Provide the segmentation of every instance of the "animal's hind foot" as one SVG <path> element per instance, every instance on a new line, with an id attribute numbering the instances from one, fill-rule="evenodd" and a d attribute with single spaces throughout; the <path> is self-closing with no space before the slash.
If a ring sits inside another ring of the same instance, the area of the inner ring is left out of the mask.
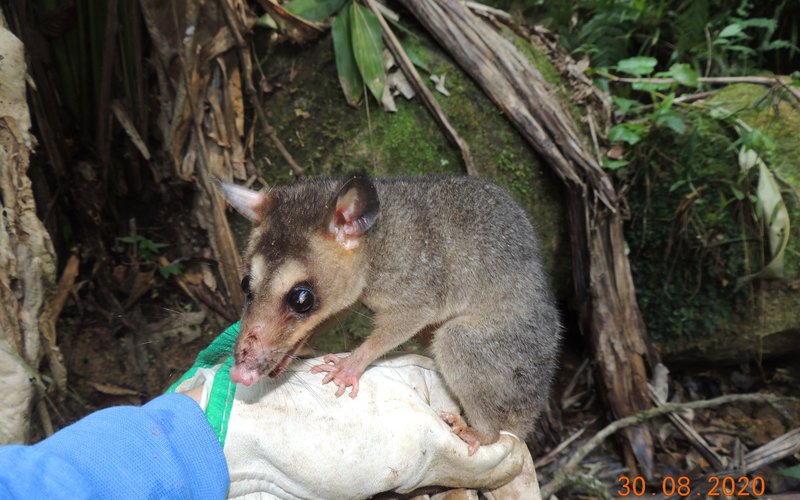
<path id="1" fill-rule="evenodd" d="M 440 412 L 440 417 L 451 426 L 452 432 L 468 445 L 468 453 L 471 457 L 477 450 L 481 444 L 479 433 L 473 428 L 468 426 L 466 422 L 461 415 L 445 412 Z"/>

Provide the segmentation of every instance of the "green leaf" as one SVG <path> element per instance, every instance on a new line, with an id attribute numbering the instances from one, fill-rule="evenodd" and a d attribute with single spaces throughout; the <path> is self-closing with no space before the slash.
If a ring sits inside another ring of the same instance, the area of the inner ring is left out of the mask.
<path id="1" fill-rule="evenodd" d="M 181 264 L 176 262 L 177 263 L 171 263 L 164 266 L 159 267 L 158 270 L 159 274 L 165 279 L 168 279 L 172 276 L 177 276 L 183 274 L 183 268 Z"/>
<path id="2" fill-rule="evenodd" d="M 644 76 L 652 74 L 658 61 L 652 57 L 639 56 L 621 60 L 617 64 L 616 69 L 619 71 L 636 76 Z"/>
<path id="3" fill-rule="evenodd" d="M 612 96 L 613 101 L 618 111 L 623 114 L 627 114 L 632 110 L 641 106 L 639 102 L 635 100 L 625 98 L 616 96 Z"/>
<path id="4" fill-rule="evenodd" d="M 647 92 L 668 90 L 672 87 L 673 83 L 665 83 L 643 82 L 636 82 L 631 85 L 634 90 L 646 91 Z"/>
<path id="5" fill-rule="evenodd" d="M 739 23 L 735 23 L 727 26 L 721 31 L 718 37 L 723 38 L 728 38 L 740 35 L 743 31 L 743 27 Z"/>
<path id="6" fill-rule="evenodd" d="M 777 181 L 765 163 L 751 150 L 743 147 L 739 155 L 739 162 L 742 170 L 747 170 L 757 165 L 759 177 L 756 193 L 757 197 L 756 212 L 765 224 L 769 243 L 771 261 L 760 271 L 737 279 L 737 289 L 754 279 L 767 278 L 780 278 L 785 276 L 784 256 L 791 233 L 790 218 Z"/>
<path id="7" fill-rule="evenodd" d="M 406 53 L 412 63 L 418 68 L 430 74 L 429 63 L 432 57 L 427 48 L 423 46 L 416 46 L 409 44 L 402 44 L 403 49 Z"/>
<path id="8" fill-rule="evenodd" d="M 796 479 L 800 480 L 800 465 L 796 465 L 791 467 L 780 469 L 776 471 L 778 474 Z"/>
<path id="9" fill-rule="evenodd" d="M 607 169 L 612 171 L 617 170 L 629 164 L 629 161 L 624 159 L 616 160 L 612 160 L 608 158 L 603 158 L 603 167 Z"/>
<path id="10" fill-rule="evenodd" d="M 355 60 L 364 82 L 377 101 L 381 103 L 385 82 L 385 74 L 383 68 L 383 53 L 384 47 L 381 35 L 381 29 L 379 21 L 372 12 L 353 1 L 351 5 L 351 21 L 350 19 L 353 52 Z"/>
<path id="11" fill-rule="evenodd" d="M 675 64 L 670 67 L 670 74 L 679 84 L 696 88 L 700 86 L 699 75 L 692 67 L 687 64 Z"/>
<path id="12" fill-rule="evenodd" d="M 742 19 L 738 24 L 743 28 L 751 27 L 762 28 L 770 31 L 774 31 L 777 27 L 777 22 L 775 19 L 763 18 L 752 18 L 748 19 Z"/>
<path id="13" fill-rule="evenodd" d="M 353 51 L 351 36 L 351 19 L 352 3 L 341 10 L 334 19 L 331 28 L 338 78 L 348 104 L 355 107 L 360 101 L 363 95 L 363 81 L 359 72 Z"/>
<path id="14" fill-rule="evenodd" d="M 326 20 L 342 8 L 346 0 L 290 0 L 282 5 L 286 10 L 297 16 L 312 22 L 322 22 Z"/>
<path id="15" fill-rule="evenodd" d="M 660 126 L 666 126 L 671 129 L 678 134 L 682 134 L 686 131 L 686 126 L 684 120 L 678 115 L 673 112 L 669 113 L 660 114 L 656 120 L 656 124 Z"/>
<path id="16" fill-rule="evenodd" d="M 613 126 L 609 132 L 609 141 L 614 142 L 624 142 L 633 145 L 641 141 L 642 137 L 641 133 L 642 129 L 641 126 L 625 123 L 624 123 Z"/>
<path id="17" fill-rule="evenodd" d="M 686 184 L 687 184 L 687 180 L 683 179 L 680 179 L 672 184 L 669 189 L 670 194 L 671 193 L 675 191 L 682 186 Z"/>
<path id="18" fill-rule="evenodd" d="M 269 14 L 265 14 L 255 20 L 255 26 L 267 28 L 277 30 L 277 25 Z"/>

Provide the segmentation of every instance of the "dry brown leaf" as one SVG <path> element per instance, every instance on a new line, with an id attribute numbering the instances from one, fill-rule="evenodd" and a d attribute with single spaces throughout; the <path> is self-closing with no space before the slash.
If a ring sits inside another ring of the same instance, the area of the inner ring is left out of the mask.
<path id="1" fill-rule="evenodd" d="M 124 108 L 122 102 L 118 99 L 114 99 L 111 104 L 112 112 L 128 135 L 131 141 L 146 160 L 150 160 L 151 156 L 149 150 L 137 130 L 127 111 Z"/>
<path id="2" fill-rule="evenodd" d="M 196 167 L 197 157 L 197 152 L 195 148 L 191 147 L 187 151 L 181 162 L 178 173 L 179 177 L 187 181 L 192 179 Z"/>
<path id="3" fill-rule="evenodd" d="M 210 61 L 225 53 L 236 46 L 236 42 L 227 26 L 224 26 L 219 29 L 209 43 L 203 46 L 200 55 L 201 64 L 208 65 Z"/>
<path id="4" fill-rule="evenodd" d="M 118 396 L 139 396 L 142 394 L 138 391 L 115 385 L 95 382 L 88 383 L 96 390 L 104 394 Z"/>
<path id="5" fill-rule="evenodd" d="M 618 160 L 622 158 L 626 149 L 620 144 L 615 144 L 609 149 L 607 153 L 607 157 L 612 160 Z"/>
<path id="6" fill-rule="evenodd" d="M 239 136 L 243 138 L 245 129 L 244 126 L 245 115 L 244 106 L 244 100 L 242 90 L 241 72 L 238 66 L 234 66 L 228 75 L 227 92 L 228 98 L 235 116 L 235 121 L 236 131 Z"/>
<path id="7" fill-rule="evenodd" d="M 208 101 L 212 111 L 213 117 L 213 122 L 208 128 L 208 133 L 209 137 L 213 138 L 220 147 L 227 148 L 231 146 L 228 140 L 230 130 L 226 126 L 226 120 L 220 103 L 221 91 L 217 88 L 209 89 Z"/>
<path id="8" fill-rule="evenodd" d="M 404 98 L 408 100 L 412 99 L 416 94 L 413 87 L 402 71 L 395 71 L 388 74 L 387 79 L 387 86 L 394 90 L 393 95 L 403 95 Z"/>

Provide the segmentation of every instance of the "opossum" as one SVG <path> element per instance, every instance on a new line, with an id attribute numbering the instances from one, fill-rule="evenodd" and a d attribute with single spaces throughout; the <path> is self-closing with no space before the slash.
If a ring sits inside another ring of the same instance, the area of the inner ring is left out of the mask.
<path id="1" fill-rule="evenodd" d="M 326 363 L 312 370 L 327 373 L 322 383 L 335 382 L 339 397 L 350 387 L 350 397 L 357 396 L 359 377 L 370 363 L 424 329 L 434 329 L 431 351 L 444 380 L 461 405 L 471 429 L 456 417 L 446 417 L 473 452 L 479 445 L 494 442 L 502 429 L 526 439 L 547 398 L 556 366 L 561 330 L 558 312 L 544 272 L 535 232 L 524 211 L 504 189 L 485 179 L 469 177 L 425 177 L 372 180 L 360 174 L 344 179 L 320 178 L 258 192 L 232 184 L 219 183 L 227 199 L 241 213 L 255 223 L 243 259 L 242 291 L 247 299 L 234 352 L 235 362 L 230 374 L 232 381 L 249 386 L 265 375 L 277 378 L 323 321 L 362 302 L 374 313 L 374 332 L 347 357 L 326 356 Z"/>

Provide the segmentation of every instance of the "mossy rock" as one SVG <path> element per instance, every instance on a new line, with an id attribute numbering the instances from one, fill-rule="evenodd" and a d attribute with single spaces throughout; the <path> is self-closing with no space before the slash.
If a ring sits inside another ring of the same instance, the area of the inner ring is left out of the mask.
<path id="1" fill-rule="evenodd" d="M 738 362 L 750 358 L 758 358 L 800 350 L 800 290 L 798 286 L 800 251 L 800 207 L 798 203 L 798 144 L 795 138 L 800 136 L 800 115 L 790 104 L 777 100 L 764 107 L 757 104 L 765 95 L 766 87 L 733 86 L 721 91 L 705 108 L 681 112 L 689 127 L 682 136 L 666 129 L 654 129 L 634 153 L 632 188 L 628 195 L 631 217 L 625 227 L 637 295 L 649 332 L 669 360 L 706 360 Z M 739 138 L 732 125 L 737 119 L 755 127 L 774 141 L 774 147 L 761 151 L 771 169 L 786 181 L 783 197 L 789 212 L 792 230 L 785 256 L 785 277 L 777 280 L 758 280 L 736 287 L 742 277 L 758 272 L 770 259 L 768 243 L 753 201 L 758 181 L 757 171 L 742 172 L 738 163 Z M 722 105 L 737 114 L 723 119 L 714 118 Z"/>
<path id="2" fill-rule="evenodd" d="M 265 74 L 282 87 L 263 100 L 273 126 L 284 144 L 309 176 L 342 175 L 362 170 L 373 176 L 410 176 L 430 173 L 445 174 L 465 174 L 465 168 L 459 152 L 448 140 L 418 97 L 408 101 L 398 96 L 396 113 L 383 112 L 371 97 L 356 109 L 347 105 L 338 81 L 331 39 L 329 35 L 302 47 L 286 44 L 270 47 L 263 69 Z M 562 189 L 561 183 L 542 162 L 496 107 L 468 77 L 423 34 L 414 42 L 432 73 L 446 76 L 446 86 L 450 93 L 448 98 L 434 91 L 440 105 L 462 137 L 468 142 L 479 173 L 505 186 L 527 210 L 539 233 L 540 245 L 551 284 L 560 298 L 566 298 L 570 291 L 571 262 Z M 255 159 L 267 182 L 276 185 L 292 182 L 294 178 L 290 168 L 274 146 L 263 134 L 257 134 L 255 142 Z M 369 322 L 357 314 L 353 330 L 368 331 Z"/>

